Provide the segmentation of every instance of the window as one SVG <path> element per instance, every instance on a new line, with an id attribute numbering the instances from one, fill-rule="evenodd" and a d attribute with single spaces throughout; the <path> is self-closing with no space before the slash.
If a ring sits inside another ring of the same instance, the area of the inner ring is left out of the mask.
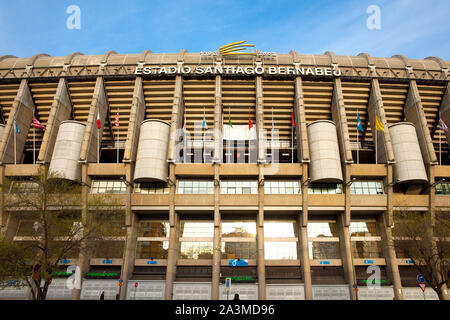
<path id="1" fill-rule="evenodd" d="M 214 192 L 214 182 L 211 180 L 178 180 L 177 183 L 177 193 L 182 194 L 213 194 Z"/>
<path id="2" fill-rule="evenodd" d="M 441 182 L 437 184 L 436 185 L 435 193 L 438 195 L 450 195 L 450 182 Z"/>
<path id="3" fill-rule="evenodd" d="M 362 222 L 352 221 L 350 224 L 350 232 L 351 236 L 356 236 L 360 237 L 367 236 L 378 236 L 377 232 L 376 223 L 377 222 Z"/>
<path id="4" fill-rule="evenodd" d="M 256 223 L 254 222 L 222 222 L 222 237 L 237 237 L 241 238 L 245 237 L 250 238 L 255 238 L 256 234 Z"/>
<path id="5" fill-rule="evenodd" d="M 300 181 L 294 180 L 290 181 L 274 180 L 269 180 L 271 181 L 266 180 L 264 183 L 264 193 L 267 194 L 297 194 L 301 193 L 300 185 Z"/>
<path id="6" fill-rule="evenodd" d="M 264 247 L 264 251 L 265 259 L 270 260 L 270 259 L 275 260 L 297 260 L 297 242 L 290 241 L 292 242 L 265 242 Z"/>
<path id="7" fill-rule="evenodd" d="M 351 240 L 352 246 L 352 254 L 354 259 L 357 258 L 381 258 L 383 257 L 382 252 L 381 242 L 379 241 L 355 241 Z"/>
<path id="8" fill-rule="evenodd" d="M 383 185 L 382 181 L 354 181 L 351 185 L 351 194 L 366 194 L 368 195 L 383 194 Z"/>
<path id="9" fill-rule="evenodd" d="M 126 191 L 126 185 L 124 181 L 118 180 L 93 180 L 91 186 L 91 193 L 96 194 L 125 193 Z"/>
<path id="10" fill-rule="evenodd" d="M 308 234 L 308 246 L 310 259 L 340 259 L 340 255 L 339 240 L 335 221 L 324 221 L 316 222 L 310 221 L 307 226 Z"/>
<path id="11" fill-rule="evenodd" d="M 181 236 L 182 237 L 186 238 L 199 237 L 213 237 L 214 235 L 214 223 L 212 222 L 181 222 L 180 232 Z"/>
<path id="12" fill-rule="evenodd" d="M 35 182 L 27 181 L 13 181 L 10 188 L 9 193 L 38 193 L 39 191 L 39 184 Z"/>
<path id="13" fill-rule="evenodd" d="M 234 242 L 228 241 L 221 243 L 222 249 L 222 259 L 256 259 L 257 252 L 256 247 L 256 241 L 248 242 Z"/>
<path id="14" fill-rule="evenodd" d="M 134 193 L 147 194 L 169 194 L 170 190 L 169 186 L 165 183 L 161 182 L 155 182 L 153 183 L 139 183 L 135 184 L 134 191 Z"/>
<path id="15" fill-rule="evenodd" d="M 292 238 L 297 237 L 297 231 L 296 222 L 264 222 L 264 237 L 267 238 Z"/>
<path id="16" fill-rule="evenodd" d="M 330 183 L 312 183 L 309 185 L 308 192 L 310 194 L 342 194 L 342 184 Z"/>
<path id="17" fill-rule="evenodd" d="M 350 221 L 350 230 L 352 250 L 352 254 L 354 259 L 375 258 L 383 258 L 381 240 L 377 232 L 376 221 Z"/>
<path id="18" fill-rule="evenodd" d="M 157 237 L 168 238 L 170 234 L 170 229 L 169 222 L 153 221 L 141 221 L 139 227 L 138 237 Z"/>
<path id="19" fill-rule="evenodd" d="M 221 194 L 256 194 L 258 193 L 258 189 L 257 182 L 256 180 L 225 180 L 221 181 Z"/>
<path id="20" fill-rule="evenodd" d="M 137 246 L 136 259 L 167 259 L 169 245 L 169 241 L 139 241 Z"/>
<path id="21" fill-rule="evenodd" d="M 180 243 L 180 249 L 181 259 L 212 259 L 213 253 L 213 242 L 206 242 L 194 241 L 196 242 L 188 241 L 184 241 Z"/>

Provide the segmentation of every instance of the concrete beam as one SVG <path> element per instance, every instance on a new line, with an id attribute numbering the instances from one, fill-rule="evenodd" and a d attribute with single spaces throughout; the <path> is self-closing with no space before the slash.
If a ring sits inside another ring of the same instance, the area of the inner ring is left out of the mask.
<path id="1" fill-rule="evenodd" d="M 126 300 L 126 296 L 127 292 L 128 282 L 131 277 L 133 272 L 136 255 L 137 236 L 138 234 L 139 220 L 136 214 L 131 213 L 131 225 L 127 227 L 127 231 L 125 247 L 123 259 L 123 263 L 121 271 L 121 278 L 123 281 L 123 285 L 119 288 L 119 292 L 120 300 Z"/>
<path id="2" fill-rule="evenodd" d="M 40 164 L 49 164 L 51 160 L 59 128 L 61 122 L 70 119 L 73 108 L 67 85 L 67 82 L 65 78 L 61 78 L 59 81 L 55 96 L 54 97 L 47 124 L 37 161 Z"/>
<path id="3" fill-rule="evenodd" d="M 414 124 L 419 142 L 420 147 L 423 159 L 425 164 L 430 164 L 437 165 L 437 159 L 435 151 L 432 142 L 431 136 L 428 127 L 427 122 L 421 101 L 417 84 L 415 80 L 410 80 L 410 84 L 408 93 L 406 101 L 404 106 L 404 110 L 405 120 Z"/>
<path id="4" fill-rule="evenodd" d="M 301 77 L 295 77 L 295 89 L 294 112 L 294 119 L 296 123 L 297 147 L 297 153 L 299 162 L 309 162 L 310 160 L 309 144 L 308 139 L 306 124 L 305 106 L 304 102 L 302 81 Z"/>
<path id="5" fill-rule="evenodd" d="M 170 192 L 169 215 L 169 223 L 170 227 L 169 244 L 168 253 L 166 274 L 165 293 L 164 300 L 173 300 L 173 291 L 174 281 L 176 277 L 176 269 L 178 257 L 179 245 L 178 247 L 179 229 L 179 217 L 175 209 L 175 191 L 176 187 L 175 183 L 170 183 Z M 175 182 L 174 168 L 175 164 L 170 164 L 169 175 L 169 181 Z"/>
<path id="6" fill-rule="evenodd" d="M 4 129 L 2 138 L 0 144 L 0 164 L 22 163 L 23 159 L 23 152 L 25 144 L 32 121 L 35 107 L 31 93 L 28 84 L 28 80 L 22 80 L 18 91 L 12 106 L 5 129 Z M 15 133 L 14 117 L 17 113 L 16 122 L 20 132 L 21 133 Z"/>
<path id="7" fill-rule="evenodd" d="M 219 183 L 214 183 L 214 227 L 213 250 L 213 256 L 212 277 L 211 300 L 219 300 L 220 275 L 221 263 L 221 216 L 219 207 L 220 187 Z M 214 182 L 219 181 L 220 178 L 219 173 L 219 166 L 215 164 L 214 169 Z"/>
<path id="8" fill-rule="evenodd" d="M 371 125 L 371 129 L 375 144 L 375 139 L 377 139 L 377 150 L 378 148 L 377 157 L 377 163 L 393 163 L 395 160 L 393 151 L 392 144 L 387 123 L 379 84 L 378 79 L 372 79 L 370 96 L 369 101 L 368 110 L 369 116 L 369 120 Z M 384 131 L 377 131 L 375 128 L 375 113 L 377 114 L 380 120 L 384 127 Z"/>
<path id="9" fill-rule="evenodd" d="M 298 215 L 298 238 L 299 242 L 298 247 L 298 254 L 301 264 L 300 268 L 301 268 L 303 282 L 304 284 L 304 290 L 305 300 L 313 300 L 312 287 L 312 282 L 310 262 L 309 255 L 308 245 L 307 222 L 305 223 L 302 215 Z"/>
<path id="10" fill-rule="evenodd" d="M 222 162 L 223 154 L 221 149 L 222 147 L 222 128 L 223 124 L 222 117 L 223 112 L 222 103 L 222 79 L 221 75 L 216 75 L 215 80 L 214 117 L 214 130 L 215 128 L 214 137 L 214 154 L 213 158 L 216 163 Z M 216 64 L 220 64 L 217 61 Z"/>
<path id="11" fill-rule="evenodd" d="M 341 79 L 336 77 L 334 80 L 334 86 L 331 109 L 332 113 L 332 118 L 336 125 L 338 136 L 341 159 L 344 168 L 347 163 L 353 163 L 348 127 L 344 103 L 344 96 L 343 98 Z"/>
<path id="12" fill-rule="evenodd" d="M 260 163 L 265 163 L 265 155 L 264 126 L 264 112 L 263 91 L 262 76 L 256 76 L 256 119 L 257 133 L 258 161 Z"/>
<path id="13" fill-rule="evenodd" d="M 98 151 L 98 143 L 100 139 L 100 145 L 104 128 L 107 111 L 109 108 L 103 80 L 103 77 L 98 77 L 95 86 L 87 122 L 80 155 L 80 162 L 98 162 L 100 155 Z M 100 119 L 102 126 L 99 130 L 96 125 L 97 117 L 98 112 L 100 115 Z"/>
<path id="14" fill-rule="evenodd" d="M 127 134 L 127 138 L 125 143 L 125 147 L 124 156 L 123 162 L 135 162 L 140 131 L 140 127 L 145 117 L 145 103 L 143 89 L 143 81 L 141 77 L 136 77 L 135 84 L 133 94 L 133 98 L 130 112 L 130 116 Z"/>
<path id="15" fill-rule="evenodd" d="M 183 79 L 181 75 L 176 76 L 172 108 L 172 113 L 170 127 L 168 153 L 167 157 L 169 162 L 174 162 L 176 158 L 175 153 L 174 155 L 175 150 L 175 146 L 179 139 L 176 134 L 179 127 L 182 122 L 183 113 L 184 109 L 183 88 Z"/>
<path id="16" fill-rule="evenodd" d="M 356 282 L 355 273 L 353 262 L 351 241 L 350 236 L 350 229 L 349 225 L 346 225 L 346 214 L 337 214 L 337 225 L 339 232 L 339 242 L 341 254 L 342 263 L 344 271 L 345 278 L 347 282 L 351 300 L 356 300 L 357 298 L 356 292 L 353 289 L 353 284 Z"/>

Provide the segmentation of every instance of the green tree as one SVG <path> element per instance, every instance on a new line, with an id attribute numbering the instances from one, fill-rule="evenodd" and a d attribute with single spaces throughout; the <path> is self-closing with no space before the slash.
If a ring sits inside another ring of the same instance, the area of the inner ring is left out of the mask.
<path id="1" fill-rule="evenodd" d="M 0 241 L 0 287 L 11 286 L 28 286 L 31 290 L 32 299 L 45 300 L 52 280 L 52 273 L 60 269 L 60 261 L 65 258 L 76 257 L 81 253 L 87 256 L 99 249 L 97 244 L 110 235 L 111 230 L 110 213 L 105 214 L 105 208 L 110 208 L 118 205 L 106 195 L 98 196 L 88 202 L 87 215 L 82 217 L 80 208 L 82 204 L 81 188 L 80 184 L 60 178 L 56 175 L 48 173 L 47 169 L 40 169 L 38 173 L 27 180 L 17 181 L 8 180 L 3 184 L 4 198 L 4 212 L 8 212 L 9 220 L 20 221 L 17 233 L 23 241 L 14 241 L 14 237 L 4 235 Z"/>
<path id="2" fill-rule="evenodd" d="M 437 294 L 440 300 L 446 299 L 441 290 L 444 285 L 448 285 L 449 260 L 450 256 L 450 212 L 446 211 L 436 211 L 433 216 L 428 212 L 401 211 L 395 213 L 395 218 L 393 234 L 395 239 L 394 244 L 397 255 L 411 259 L 418 272 L 424 276 L 427 286 L 433 289 Z"/>

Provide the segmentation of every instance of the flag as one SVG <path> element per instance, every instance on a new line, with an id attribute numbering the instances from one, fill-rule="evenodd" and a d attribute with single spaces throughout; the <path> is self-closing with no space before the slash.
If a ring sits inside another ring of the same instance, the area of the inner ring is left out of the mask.
<path id="1" fill-rule="evenodd" d="M 360 119 L 359 112 L 357 112 L 357 130 L 362 131 L 360 132 L 364 132 L 364 130 Z"/>
<path id="2" fill-rule="evenodd" d="M 229 115 L 229 122 L 228 123 L 231 128 L 232 126 L 232 124 L 230 114 Z"/>
<path id="3" fill-rule="evenodd" d="M 375 113 L 376 119 L 376 125 L 375 127 L 377 131 L 384 131 L 384 127 L 383 125 L 376 114 Z"/>
<path id="4" fill-rule="evenodd" d="M 40 122 L 36 119 L 35 115 L 33 115 L 33 120 L 32 127 L 33 127 L 45 130 L 45 126 Z"/>
<path id="5" fill-rule="evenodd" d="M 442 120 L 441 115 L 439 121 L 440 121 L 440 125 L 441 129 L 445 132 L 448 132 L 448 128 L 444 121 Z"/>
<path id="6" fill-rule="evenodd" d="M 205 114 L 204 117 L 202 124 L 202 128 L 208 129 Z"/>
<path id="7" fill-rule="evenodd" d="M 292 127 L 295 128 L 295 124 L 293 110 L 292 113 Z"/>
<path id="8" fill-rule="evenodd" d="M 16 116 L 14 113 L 14 119 L 13 117 L 14 121 L 14 125 L 16 133 L 20 134 L 20 131 L 17 124 L 16 120 Z"/>
<path id="9" fill-rule="evenodd" d="M 98 111 L 97 120 L 97 125 L 98 129 L 101 129 L 101 125 L 99 112 Z"/>
<path id="10" fill-rule="evenodd" d="M 253 126 L 250 115 L 250 110 L 249 113 L 249 131 Z"/>
<path id="11" fill-rule="evenodd" d="M 117 128 L 119 125 L 119 113 L 117 112 L 114 123 L 114 124 Z"/>

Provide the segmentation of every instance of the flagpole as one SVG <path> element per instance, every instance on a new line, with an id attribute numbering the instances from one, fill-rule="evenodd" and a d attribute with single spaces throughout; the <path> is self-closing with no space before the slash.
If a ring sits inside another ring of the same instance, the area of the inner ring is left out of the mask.
<path id="1" fill-rule="evenodd" d="M 359 131 L 358 127 L 359 125 L 358 121 L 359 115 L 359 111 L 357 108 L 357 117 L 358 115 L 357 122 L 357 132 L 356 130 L 357 136 L 357 164 L 359 164 Z"/>
<path id="2" fill-rule="evenodd" d="M 375 126 L 375 155 L 376 165 L 377 163 L 377 133 L 376 124 Z M 376 112 L 375 114 L 375 123 L 376 121 Z"/>
<path id="3" fill-rule="evenodd" d="M 441 129 L 439 132 L 439 165 L 442 165 L 441 162 L 442 164 L 441 159 L 442 154 L 441 145 Z"/>
<path id="4" fill-rule="evenodd" d="M 100 129 L 97 130 L 98 146 L 98 152 L 97 159 L 97 163 L 99 163 L 100 153 L 100 146 L 99 131 Z"/>
<path id="5" fill-rule="evenodd" d="M 119 163 L 119 141 L 120 143 L 119 137 L 120 133 L 119 130 L 119 126 L 117 126 L 117 143 L 116 141 L 117 145 L 117 163 Z"/>
<path id="6" fill-rule="evenodd" d="M 14 164 L 18 164 L 16 162 L 17 155 L 16 154 L 16 132 L 17 124 L 15 119 L 14 124 L 15 125 L 14 132 Z"/>
<path id="7" fill-rule="evenodd" d="M 294 148 L 293 141 L 293 136 L 294 128 L 291 124 L 291 163 L 293 163 Z"/>
<path id="8" fill-rule="evenodd" d="M 34 126 L 33 128 L 33 164 L 35 164 L 35 132 L 36 128 Z"/>

